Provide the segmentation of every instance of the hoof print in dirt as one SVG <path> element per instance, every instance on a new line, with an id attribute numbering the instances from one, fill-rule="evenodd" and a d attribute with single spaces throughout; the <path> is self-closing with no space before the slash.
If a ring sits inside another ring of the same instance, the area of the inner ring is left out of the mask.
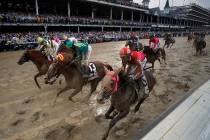
<path id="1" fill-rule="evenodd" d="M 41 113 L 39 112 L 35 112 L 32 117 L 32 123 L 35 122 L 40 119 L 40 115 Z"/>
<path id="2" fill-rule="evenodd" d="M 21 115 L 23 115 L 27 112 L 24 110 L 19 110 L 21 111 L 17 111 L 16 114 Z"/>
<path id="3" fill-rule="evenodd" d="M 139 122 L 143 122 L 144 120 L 143 119 L 138 117 L 135 117 L 131 119 L 131 123 L 134 124 Z"/>
<path id="4" fill-rule="evenodd" d="M 104 115 L 98 115 L 96 116 L 95 117 L 95 121 L 98 123 L 104 122 L 105 119 Z"/>
<path id="5" fill-rule="evenodd" d="M 10 125 L 12 126 L 16 126 L 23 122 L 25 120 L 23 119 L 19 119 L 15 121 Z"/>
<path id="6" fill-rule="evenodd" d="M 30 97 L 22 102 L 24 103 L 22 104 L 27 104 L 32 102 L 36 99 Z"/>
<path id="7" fill-rule="evenodd" d="M 68 124 L 64 124 L 66 125 L 58 126 L 50 131 L 45 135 L 45 140 L 69 140 L 71 136 L 71 132 L 75 127 L 75 126 Z"/>
<path id="8" fill-rule="evenodd" d="M 126 134 L 128 133 L 124 130 L 122 129 L 117 131 L 116 130 L 115 135 L 119 137 L 124 136 L 128 135 Z"/>

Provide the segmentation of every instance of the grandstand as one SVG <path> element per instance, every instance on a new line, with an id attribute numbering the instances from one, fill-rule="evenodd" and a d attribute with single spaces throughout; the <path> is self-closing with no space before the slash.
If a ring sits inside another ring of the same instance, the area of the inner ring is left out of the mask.
<path id="1" fill-rule="evenodd" d="M 5 0 L 0 3 L 0 18 L 1 30 L 4 32 L 13 31 L 53 31 L 57 30 L 62 31 L 71 31 L 76 32 L 97 30 L 98 31 L 146 31 L 159 30 L 163 31 L 174 30 L 181 30 L 192 29 L 200 27 L 200 21 L 192 20 L 188 18 L 168 16 L 159 16 L 150 14 L 147 6 L 140 5 L 133 2 L 129 0 L 58 0 L 51 0 L 50 2 L 47 0 Z"/>

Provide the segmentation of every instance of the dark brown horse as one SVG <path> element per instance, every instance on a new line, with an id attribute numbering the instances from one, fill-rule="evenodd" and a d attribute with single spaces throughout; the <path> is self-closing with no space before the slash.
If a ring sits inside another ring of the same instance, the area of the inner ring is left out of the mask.
<path id="1" fill-rule="evenodd" d="M 92 84 L 91 85 L 91 90 L 89 94 L 87 95 L 86 100 L 88 100 L 93 92 L 96 90 L 98 84 L 102 79 L 105 75 L 105 67 L 111 70 L 112 70 L 112 67 L 110 65 L 103 63 L 99 61 L 90 62 L 89 64 L 91 64 L 93 68 L 94 70 L 95 68 L 95 74 L 97 74 L 97 76 L 95 76 L 88 78 L 89 79 L 83 77 L 83 74 L 80 69 L 78 65 L 78 64 L 73 63 L 69 60 L 72 60 L 73 56 L 73 54 L 69 53 L 62 53 L 62 61 L 58 56 L 58 59 L 53 62 L 50 66 L 45 78 L 46 83 L 47 82 L 51 80 L 51 78 L 55 77 L 58 75 L 62 74 L 64 77 L 66 81 L 66 86 L 62 89 L 56 94 L 56 98 L 62 93 L 70 89 L 75 89 L 75 91 L 69 96 L 69 100 L 73 101 L 72 100 L 73 97 L 82 90 L 82 87 L 88 83 Z M 90 73 L 91 73 L 88 65 L 83 65 L 80 67 L 85 67 L 89 74 Z"/>
<path id="2" fill-rule="evenodd" d="M 175 40 L 172 36 L 171 38 L 171 35 L 165 35 L 164 38 L 165 42 L 163 47 L 164 49 L 166 45 L 166 48 L 171 48 L 175 42 Z"/>
<path id="3" fill-rule="evenodd" d="M 32 61 L 36 66 L 39 72 L 37 73 L 34 77 L 35 82 L 38 88 L 41 88 L 37 80 L 37 78 L 47 73 L 47 71 L 51 62 L 47 59 L 47 58 L 41 51 L 32 49 L 33 50 L 28 50 L 24 51 L 23 55 L 21 57 L 17 63 L 20 65 L 24 64 L 25 62 Z"/>
<path id="4" fill-rule="evenodd" d="M 164 49 L 160 48 L 159 47 L 155 53 L 154 50 L 148 46 L 144 46 L 144 47 L 143 51 L 146 56 L 147 60 L 147 62 L 151 63 L 152 65 L 152 67 L 150 68 L 154 69 L 154 64 L 157 59 L 160 63 L 161 65 L 161 59 L 163 60 L 166 65 L 166 54 Z"/>
<path id="5" fill-rule="evenodd" d="M 201 35 L 196 35 L 195 40 L 194 38 L 193 46 L 195 47 L 196 51 L 196 55 L 199 55 L 197 54 L 202 55 L 203 50 L 206 46 L 206 41 L 205 41 L 203 36 Z"/>
<path id="6" fill-rule="evenodd" d="M 137 112 L 139 110 L 140 106 L 149 95 L 145 93 L 144 85 L 142 81 L 142 79 L 140 84 L 138 92 L 137 94 L 136 89 L 133 84 L 128 81 L 127 78 L 120 73 L 121 69 L 115 71 L 106 71 L 106 75 L 102 81 L 102 92 L 98 95 L 97 100 L 100 103 L 104 103 L 104 100 L 109 99 L 111 95 L 111 104 L 108 110 L 105 114 L 106 119 L 111 119 L 109 126 L 109 127 L 103 136 L 102 140 L 106 140 L 111 129 L 117 122 L 128 115 L 130 111 L 130 107 L 136 103 L 135 107 L 134 112 Z M 153 88 L 156 82 L 155 78 L 153 76 L 151 72 L 145 71 L 144 73 L 148 83 L 149 91 L 150 92 Z M 117 111 L 117 113 L 115 112 L 113 111 Z"/>

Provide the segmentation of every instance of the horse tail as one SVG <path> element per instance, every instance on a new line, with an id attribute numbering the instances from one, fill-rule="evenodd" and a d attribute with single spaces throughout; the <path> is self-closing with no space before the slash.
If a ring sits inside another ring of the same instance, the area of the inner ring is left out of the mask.
<path id="1" fill-rule="evenodd" d="M 108 64 L 104 64 L 104 65 L 109 71 L 113 71 L 113 70 L 112 66 Z"/>
<path id="2" fill-rule="evenodd" d="M 157 82 L 156 83 L 156 79 L 150 71 L 144 71 L 144 74 L 146 78 L 148 84 L 149 92 L 152 90 Z"/>

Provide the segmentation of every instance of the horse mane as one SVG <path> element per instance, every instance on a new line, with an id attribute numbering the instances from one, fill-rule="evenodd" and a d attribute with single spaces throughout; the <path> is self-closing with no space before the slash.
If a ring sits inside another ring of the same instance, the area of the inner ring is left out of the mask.
<path id="1" fill-rule="evenodd" d="M 30 54 L 34 54 L 34 56 L 37 56 L 35 57 L 40 58 L 40 56 L 46 59 L 47 59 L 47 56 L 43 54 L 40 50 L 33 49 L 29 49 L 24 52 L 28 53 L 31 57 L 32 55 Z"/>

